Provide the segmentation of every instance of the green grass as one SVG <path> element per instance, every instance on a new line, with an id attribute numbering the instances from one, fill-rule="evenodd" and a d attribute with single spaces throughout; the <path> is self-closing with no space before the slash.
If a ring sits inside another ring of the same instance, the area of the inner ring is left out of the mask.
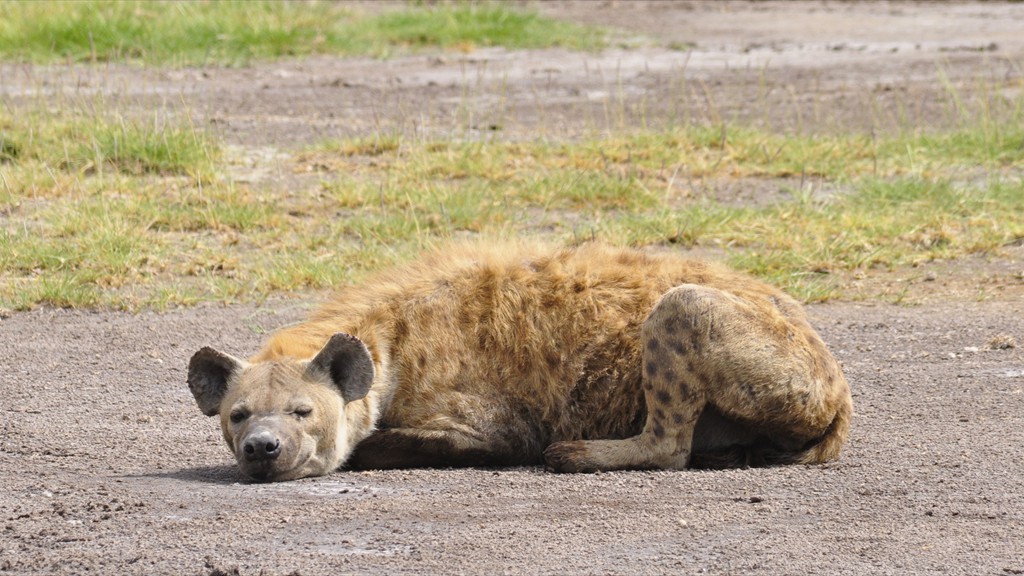
<path id="1" fill-rule="evenodd" d="M 514 49 L 545 48 L 555 46 L 586 50 L 598 49 L 605 44 L 602 31 L 542 17 L 533 12 L 511 9 L 501 4 L 444 6 L 427 10 L 395 11 L 368 19 L 363 26 L 351 30 L 353 43 L 374 46 L 371 52 L 381 53 L 395 46 L 418 47 L 439 46 L 449 48 L 471 49 L 480 46 L 498 46 Z"/>
<path id="2" fill-rule="evenodd" d="M 49 173 L 51 179 L 59 179 L 52 173 L 55 169 L 64 174 L 82 174 L 109 170 L 117 173 L 135 175 L 179 175 L 202 179 L 212 175 L 219 153 L 219 148 L 204 131 L 196 129 L 189 123 L 157 116 L 144 121 L 113 114 L 84 112 L 82 107 L 66 106 L 60 109 L 32 109 L 19 111 L 16 119 L 14 112 L 0 110 L 0 162 L 36 165 L 38 174 Z"/>
<path id="3" fill-rule="evenodd" d="M 994 179 L 975 185 L 954 184 L 946 178 L 928 179 L 910 177 L 891 180 L 864 179 L 856 182 L 849 193 L 826 205 L 783 205 L 742 215 L 720 230 L 720 238 L 737 248 L 732 264 L 786 287 L 804 300 L 824 300 L 839 293 L 845 272 L 878 268 L 888 269 L 911 266 L 935 259 L 950 259 L 973 253 L 991 253 L 1024 237 L 1024 187 L 1018 179 L 1012 183 Z"/>
<path id="4" fill-rule="evenodd" d="M 785 135 L 738 127 L 690 128 L 641 132 L 572 143 L 424 141 L 388 136 L 322 143 L 296 155 L 284 171 L 316 166 L 321 173 L 302 187 L 285 189 L 232 182 L 225 174 L 226 154 L 212 137 L 192 128 L 187 118 L 133 121 L 69 105 L 56 112 L 0 116 L 0 138 L 7 153 L 0 165 L 0 307 L 21 309 L 41 305 L 136 309 L 188 305 L 207 300 L 258 300 L 277 294 L 329 288 L 453 238 L 532 235 L 569 243 L 595 238 L 617 244 L 697 247 L 718 250 L 735 266 L 773 282 L 807 302 L 842 297 L 845 280 L 859 271 L 907 267 L 933 259 L 994 252 L 1024 237 L 1024 185 L 1022 181 L 1024 129 L 1019 121 L 993 126 L 979 124 L 944 133 L 906 133 L 874 138 L 858 135 Z M 789 190 L 771 202 L 740 205 L 716 202 L 710 192 L 716 182 L 767 183 Z M 813 185 L 832 191 L 814 195 Z"/>
<path id="5" fill-rule="evenodd" d="M 925 260 L 994 250 L 1024 236 L 1024 192 L 1019 179 L 1023 133 L 1011 123 L 996 135 L 965 130 L 943 134 L 905 134 L 874 140 L 858 136 L 785 136 L 748 130 L 699 129 L 642 134 L 574 144 L 516 143 L 404 143 L 374 157 L 375 169 L 350 156 L 334 155 L 336 177 L 325 182 L 327 197 L 371 222 L 398 211 L 405 221 L 421 223 L 406 239 L 422 234 L 537 232 L 565 240 L 594 237 L 617 243 L 728 246 L 735 265 L 782 285 L 809 301 L 836 296 L 841 273 L 865 268 L 906 266 Z M 802 189 L 792 190 L 791 199 L 758 208 L 720 205 L 702 195 L 703 183 L 713 179 L 788 178 L 796 182 L 810 174 L 842 191 L 827 201 L 816 201 Z M 304 158 L 331 162 L 331 145 Z M 979 176 L 1017 169 L 1017 177 Z M 973 141 L 969 153 L 961 144 Z"/>
<path id="6" fill-rule="evenodd" d="M 257 60 L 324 54 L 385 56 L 423 49 L 471 50 L 476 47 L 540 48 L 556 46 L 586 50 L 600 48 L 605 42 L 602 31 L 545 18 L 533 12 L 498 3 L 470 4 L 444 4 L 434 7 L 409 7 L 372 14 L 332 2 L 289 2 L 258 0 L 242 2 L 168 2 L 84 0 L 72 2 L 0 2 L 0 58 L 37 62 L 69 61 L 82 62 L 131 60 L 147 64 L 193 65 L 219 64 L 238 65 Z"/>

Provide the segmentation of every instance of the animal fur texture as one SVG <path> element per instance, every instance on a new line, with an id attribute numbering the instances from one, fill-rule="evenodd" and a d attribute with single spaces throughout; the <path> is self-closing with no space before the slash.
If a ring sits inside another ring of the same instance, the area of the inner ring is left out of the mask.
<path id="1" fill-rule="evenodd" d="M 281 480 L 327 473 L 340 467 L 363 468 L 540 465 L 562 472 L 657 468 L 670 469 L 823 462 L 836 458 L 847 436 L 852 411 L 851 396 L 840 367 L 794 300 L 762 282 L 707 262 L 591 243 L 556 249 L 530 245 L 456 246 L 426 255 L 363 284 L 341 290 L 306 321 L 276 332 L 256 355 L 245 361 L 206 347 L 190 361 L 188 383 L 203 413 L 219 416 L 224 437 L 245 474 L 259 480 Z"/>

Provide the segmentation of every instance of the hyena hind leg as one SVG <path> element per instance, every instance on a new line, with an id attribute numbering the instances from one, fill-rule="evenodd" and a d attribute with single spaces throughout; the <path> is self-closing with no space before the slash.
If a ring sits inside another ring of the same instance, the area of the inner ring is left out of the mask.
<path id="1" fill-rule="evenodd" d="M 665 336 L 667 326 L 682 328 L 694 326 L 700 314 L 692 305 L 681 310 L 675 305 L 668 305 L 670 292 L 660 300 L 641 327 L 640 342 L 642 349 L 642 376 L 647 415 L 643 431 L 636 436 L 619 440 L 573 441 L 555 443 L 544 452 L 547 466 L 558 472 L 587 472 L 629 469 L 681 469 L 686 467 L 696 423 L 706 404 L 706 394 L 700 377 L 695 369 L 702 349 L 685 340 L 685 335 Z"/>
<path id="2" fill-rule="evenodd" d="M 645 426 L 639 435 L 621 440 L 579 441 L 555 443 L 545 453 L 546 462 L 554 471 L 573 472 L 644 468 L 683 469 L 690 463 L 696 425 L 705 407 L 713 407 L 729 418 L 746 422 L 761 438 L 778 439 L 781 444 L 801 446 L 825 435 L 833 436 L 831 446 L 840 444 L 845 437 L 850 395 L 838 366 L 794 304 L 759 296 L 744 298 L 720 290 L 696 285 L 682 285 L 664 294 L 641 327 L 642 377 L 648 414 Z"/>

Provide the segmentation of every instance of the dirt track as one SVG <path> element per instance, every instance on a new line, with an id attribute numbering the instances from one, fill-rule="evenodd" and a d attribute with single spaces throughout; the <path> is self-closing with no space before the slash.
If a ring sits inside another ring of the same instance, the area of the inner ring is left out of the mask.
<path id="1" fill-rule="evenodd" d="M 642 472 L 557 477 L 535 469 L 346 473 L 271 486 L 245 483 L 236 472 L 214 421 L 200 415 L 184 383 L 187 358 L 207 343 L 240 355 L 253 351 L 266 331 L 302 317 L 306 304 L 288 301 L 132 315 L 42 309 L 0 319 L 0 573 L 200 574 L 507 573 L 1022 574 L 1024 561 L 1024 252 L 1010 247 L 1000 256 L 937 266 L 936 280 L 910 284 L 922 305 L 909 307 L 877 303 L 835 303 L 810 307 L 815 324 L 843 364 L 854 391 L 857 418 L 843 459 L 828 466 L 689 473 Z M 642 32 L 654 40 L 640 48 L 587 56 L 553 51 L 409 57 L 383 63 L 321 59 L 236 70 L 153 70 L 1 66 L 0 96 L 15 106 L 42 90 L 112 94 L 130 110 L 185 103 L 199 119 L 212 123 L 232 143 L 284 149 L 327 135 L 342 136 L 388 129 L 435 133 L 500 123 L 502 137 L 564 137 L 646 123 L 742 118 L 793 127 L 876 126 L 902 105 L 908 122 L 942 126 L 948 103 L 935 71 L 941 66 L 954 86 L 992 80 L 1004 91 L 1020 90 L 1024 51 L 1024 4 L 755 3 L 620 3 L 556 4 L 543 8 L 551 13 Z M 673 41 L 694 45 L 689 52 L 663 48 Z M 991 348 L 1000 338 L 1016 340 L 1016 348 Z M 744 202 L 743 186 L 721 190 Z M 253 151 L 253 173 L 266 169 Z"/>

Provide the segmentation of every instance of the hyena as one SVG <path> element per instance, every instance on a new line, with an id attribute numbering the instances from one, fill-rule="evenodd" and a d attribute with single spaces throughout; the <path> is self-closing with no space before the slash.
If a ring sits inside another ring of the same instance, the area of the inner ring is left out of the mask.
<path id="1" fill-rule="evenodd" d="M 836 458 L 846 438 L 852 411 L 851 395 L 842 370 L 795 300 L 762 282 L 714 264 L 671 255 L 592 244 L 552 249 L 528 245 L 452 246 L 337 293 L 305 321 L 274 333 L 256 355 L 246 360 L 207 347 L 191 358 L 187 382 L 203 414 L 219 417 L 224 438 L 244 473 L 255 480 L 277 481 L 329 473 L 337 469 L 541 465 L 558 472 L 750 466 L 823 462 Z"/>

